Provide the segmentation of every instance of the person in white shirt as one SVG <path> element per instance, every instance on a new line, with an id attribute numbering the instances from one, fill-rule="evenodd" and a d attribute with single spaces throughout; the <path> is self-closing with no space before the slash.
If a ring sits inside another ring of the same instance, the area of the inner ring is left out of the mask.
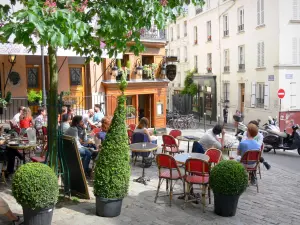
<path id="1" fill-rule="evenodd" d="M 21 106 L 17 109 L 20 111 L 16 114 L 15 115 L 12 120 L 13 123 L 17 125 L 19 125 L 20 119 L 20 117 L 24 108 L 26 107 L 23 106 Z"/>
<path id="2" fill-rule="evenodd" d="M 83 118 L 82 118 L 85 128 L 87 128 L 91 125 L 93 125 L 93 120 L 92 122 L 94 114 L 94 110 L 93 109 L 89 109 L 87 113 L 83 115 Z"/>

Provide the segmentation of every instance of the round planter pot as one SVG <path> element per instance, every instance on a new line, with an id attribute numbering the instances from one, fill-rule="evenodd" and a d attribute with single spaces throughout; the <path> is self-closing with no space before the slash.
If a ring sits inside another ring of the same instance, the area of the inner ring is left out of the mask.
<path id="1" fill-rule="evenodd" d="M 235 216 L 239 198 L 241 196 L 227 196 L 214 193 L 214 210 L 216 214 L 220 216 L 227 217 Z"/>
<path id="2" fill-rule="evenodd" d="M 105 217 L 115 217 L 120 215 L 122 206 L 122 200 L 124 199 L 110 199 L 102 198 L 98 196 L 96 196 L 96 213 L 98 216 Z"/>
<path id="3" fill-rule="evenodd" d="M 51 225 L 53 213 L 53 207 L 44 209 L 37 209 L 33 210 L 29 208 L 25 207 L 23 207 L 24 223 L 24 225 Z"/>

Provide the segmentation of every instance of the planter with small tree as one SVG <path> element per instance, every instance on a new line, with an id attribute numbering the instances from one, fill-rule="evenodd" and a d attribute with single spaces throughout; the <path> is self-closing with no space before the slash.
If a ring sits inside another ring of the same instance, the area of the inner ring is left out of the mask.
<path id="1" fill-rule="evenodd" d="M 94 187 L 94 193 L 96 197 L 96 213 L 98 216 L 109 217 L 114 217 L 120 215 L 123 199 L 127 194 L 129 186 L 130 170 L 129 150 L 126 121 L 126 110 L 125 106 L 126 98 L 124 93 L 127 83 L 122 75 L 120 83 L 121 96 L 118 97 L 118 105 L 114 113 L 113 119 L 109 130 L 108 131 L 99 154 L 99 158 L 96 163 Z"/>
<path id="2" fill-rule="evenodd" d="M 40 90 L 41 91 L 30 90 L 27 95 L 28 102 L 29 104 L 27 105 L 32 106 L 41 105 L 42 101 L 42 91 Z"/>
<path id="3" fill-rule="evenodd" d="M 210 174 L 210 187 L 212 188 L 214 195 L 214 210 L 216 214 L 222 216 L 227 217 L 235 215 L 240 195 L 246 190 L 248 183 L 248 176 L 246 171 L 243 165 L 237 161 L 229 160 L 225 160 L 214 166 Z"/>
<path id="4" fill-rule="evenodd" d="M 28 163 L 21 166 L 16 172 L 13 179 L 12 186 L 12 193 L 16 200 L 23 207 L 24 223 L 26 225 L 51 225 L 52 218 L 53 212 L 54 207 L 58 200 L 59 190 L 57 177 L 53 171 L 50 167 L 44 164 L 40 163 Z"/>

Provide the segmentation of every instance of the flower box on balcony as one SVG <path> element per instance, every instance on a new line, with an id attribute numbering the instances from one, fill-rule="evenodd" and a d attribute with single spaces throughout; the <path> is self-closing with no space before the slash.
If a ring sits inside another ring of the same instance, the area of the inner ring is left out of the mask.
<path id="1" fill-rule="evenodd" d="M 211 41 L 212 39 L 211 35 L 209 35 L 207 39 L 207 41 Z"/>
<path id="2" fill-rule="evenodd" d="M 194 40 L 194 44 L 197 45 L 197 40 Z"/>
<path id="3" fill-rule="evenodd" d="M 207 73 L 211 73 L 212 72 L 212 68 L 207 68 Z"/>

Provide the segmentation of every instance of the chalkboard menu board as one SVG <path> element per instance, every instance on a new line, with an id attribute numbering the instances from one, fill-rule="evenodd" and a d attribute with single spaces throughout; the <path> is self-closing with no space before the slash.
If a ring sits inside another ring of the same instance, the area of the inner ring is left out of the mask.
<path id="1" fill-rule="evenodd" d="M 167 65 L 166 68 L 166 75 L 169 80 L 172 81 L 175 79 L 176 75 L 176 65 L 170 64 L 171 65 Z"/>
<path id="2" fill-rule="evenodd" d="M 63 179 L 65 189 L 65 193 L 78 196 L 79 197 L 85 199 L 90 199 L 89 193 L 88 190 L 87 183 L 80 156 L 79 151 L 76 144 L 75 138 L 70 136 L 64 135 L 62 139 L 62 145 L 63 143 L 62 152 L 63 166 L 64 170 Z"/>

